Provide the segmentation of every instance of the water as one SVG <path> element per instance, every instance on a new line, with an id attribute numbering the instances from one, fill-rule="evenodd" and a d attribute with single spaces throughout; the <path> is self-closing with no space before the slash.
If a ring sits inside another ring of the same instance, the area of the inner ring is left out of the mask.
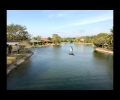
<path id="1" fill-rule="evenodd" d="M 112 55 L 98 52 L 93 49 L 92 45 L 78 44 L 80 45 L 72 44 L 64 44 L 66 45 L 49 47 L 39 48 L 31 48 L 34 53 L 31 57 L 22 64 L 16 68 L 11 72 L 7 78 L 7 90 L 113 90 L 113 57 Z M 76 55 L 68 55 L 70 46 L 74 47 L 73 48 L 73 53 Z"/>

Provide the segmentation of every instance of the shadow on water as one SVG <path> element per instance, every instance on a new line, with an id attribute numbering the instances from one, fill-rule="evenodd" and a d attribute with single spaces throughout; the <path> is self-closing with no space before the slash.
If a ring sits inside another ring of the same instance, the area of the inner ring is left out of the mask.
<path id="1" fill-rule="evenodd" d="M 106 53 L 99 52 L 95 50 L 93 52 L 93 56 L 98 59 L 105 59 L 113 61 L 113 55 Z"/>
<path id="2" fill-rule="evenodd" d="M 62 46 L 60 45 L 54 45 L 53 48 L 60 48 Z"/>
<path id="3" fill-rule="evenodd" d="M 100 89 L 112 89 L 113 81 L 113 60 L 111 55 L 103 54 L 99 52 L 93 51 L 93 49 L 91 45 L 80 45 L 70 44 L 66 44 L 64 45 L 60 45 L 52 46 L 45 48 L 34 48 L 32 49 L 34 53 L 31 57 L 18 67 L 10 73 L 10 74 L 7 78 L 7 89 L 10 90 L 48 90 L 46 89 L 52 90 L 56 90 L 54 89 L 61 90 L 68 90 L 72 89 L 73 90 L 77 89 L 81 90 Z M 68 55 L 69 49 L 71 45 L 73 48 L 73 52 L 74 52 L 76 56 L 75 57 Z"/>
<path id="4" fill-rule="evenodd" d="M 114 68 L 113 65 L 113 55 L 109 54 L 96 51 L 93 51 L 93 57 L 96 59 L 93 60 L 95 64 L 98 64 L 100 66 L 96 68 L 100 69 L 98 68 L 103 68 L 105 72 L 106 70 L 106 74 L 110 74 L 109 75 L 107 75 L 113 77 L 113 68 Z M 111 75 L 112 75 L 112 76 L 111 76 Z"/>
<path id="5" fill-rule="evenodd" d="M 51 61 L 50 59 L 45 56 L 44 55 L 42 51 L 43 50 L 44 52 L 44 47 L 43 49 L 37 48 L 35 48 L 34 53 L 34 55 L 33 55 L 23 63 L 17 67 L 13 70 L 12 70 L 10 74 L 7 78 L 7 89 L 10 90 L 19 90 L 24 89 L 22 90 L 30 89 L 32 88 L 31 84 L 34 84 L 35 80 L 38 79 L 40 79 L 38 78 L 44 75 L 42 74 L 44 74 L 48 71 L 50 67 L 49 64 Z M 38 54 L 39 50 L 41 50 L 41 55 L 39 52 Z M 40 56 L 43 56 L 41 60 Z M 9 82 L 9 87 L 8 85 Z"/>

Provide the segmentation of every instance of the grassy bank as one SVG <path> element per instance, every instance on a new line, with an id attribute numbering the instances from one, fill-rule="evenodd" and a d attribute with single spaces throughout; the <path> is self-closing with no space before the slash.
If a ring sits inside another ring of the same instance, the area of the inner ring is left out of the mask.
<path id="1" fill-rule="evenodd" d="M 7 77 L 9 73 L 15 68 L 21 64 L 27 59 L 34 54 L 34 53 L 28 50 L 26 51 L 22 51 L 21 54 L 17 54 L 9 55 L 7 57 Z"/>
<path id="2" fill-rule="evenodd" d="M 8 67 L 13 64 L 18 60 L 21 58 L 25 57 L 27 54 L 32 53 L 32 52 L 26 49 L 22 50 L 20 50 L 19 54 L 16 53 L 7 55 L 7 67 Z"/>
<path id="3" fill-rule="evenodd" d="M 7 67 L 8 67 L 12 64 L 13 64 L 19 59 L 25 56 L 25 54 L 15 54 L 11 55 L 8 55 L 7 58 Z"/>

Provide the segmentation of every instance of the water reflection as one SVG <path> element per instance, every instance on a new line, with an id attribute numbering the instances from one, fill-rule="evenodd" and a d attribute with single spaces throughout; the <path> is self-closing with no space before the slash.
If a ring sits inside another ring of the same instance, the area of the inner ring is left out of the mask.
<path id="1" fill-rule="evenodd" d="M 93 45 L 88 45 L 78 44 L 80 45 L 66 43 L 68 44 L 66 44 L 61 46 L 60 45 L 56 46 L 39 48 L 33 48 L 34 55 L 32 56 L 21 65 L 16 69 L 18 70 L 13 70 L 7 78 L 7 89 L 10 90 L 14 90 L 18 89 L 22 90 L 30 90 L 30 89 L 34 90 L 38 89 L 39 90 L 85 90 L 103 90 L 107 89 L 108 90 L 112 90 L 113 88 L 113 56 L 95 51 L 94 50 L 92 46 Z M 69 49 L 72 45 L 75 56 L 72 56 L 68 55 Z"/>
<path id="2" fill-rule="evenodd" d="M 106 71 L 106 74 L 108 74 L 108 76 L 111 76 L 113 78 L 113 55 L 110 54 L 107 54 L 107 53 L 102 53 L 102 52 L 99 52 L 95 50 L 95 51 L 93 51 L 93 56 L 94 56 L 94 63 L 99 64 L 101 68 L 102 67 L 104 69 L 104 71 Z M 112 75 L 112 76 L 111 75 Z"/>
<path id="3" fill-rule="evenodd" d="M 106 53 L 99 52 L 95 50 L 93 52 L 93 56 L 98 59 L 103 59 L 113 61 L 113 55 Z"/>

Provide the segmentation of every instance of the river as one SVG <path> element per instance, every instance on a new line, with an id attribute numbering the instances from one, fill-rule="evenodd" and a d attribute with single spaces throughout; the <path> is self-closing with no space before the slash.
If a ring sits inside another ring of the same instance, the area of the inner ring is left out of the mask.
<path id="1" fill-rule="evenodd" d="M 31 49 L 34 53 L 34 55 L 33 55 L 22 64 L 14 69 L 8 76 L 7 79 L 7 90 L 113 90 L 113 55 L 102 53 L 95 51 L 94 50 L 93 46 L 90 44 L 79 44 L 67 43 L 67 44 L 59 46 L 54 46 L 38 48 L 31 48 Z M 71 46 L 73 47 L 73 51 L 75 55 L 68 55 L 70 46 Z"/>

